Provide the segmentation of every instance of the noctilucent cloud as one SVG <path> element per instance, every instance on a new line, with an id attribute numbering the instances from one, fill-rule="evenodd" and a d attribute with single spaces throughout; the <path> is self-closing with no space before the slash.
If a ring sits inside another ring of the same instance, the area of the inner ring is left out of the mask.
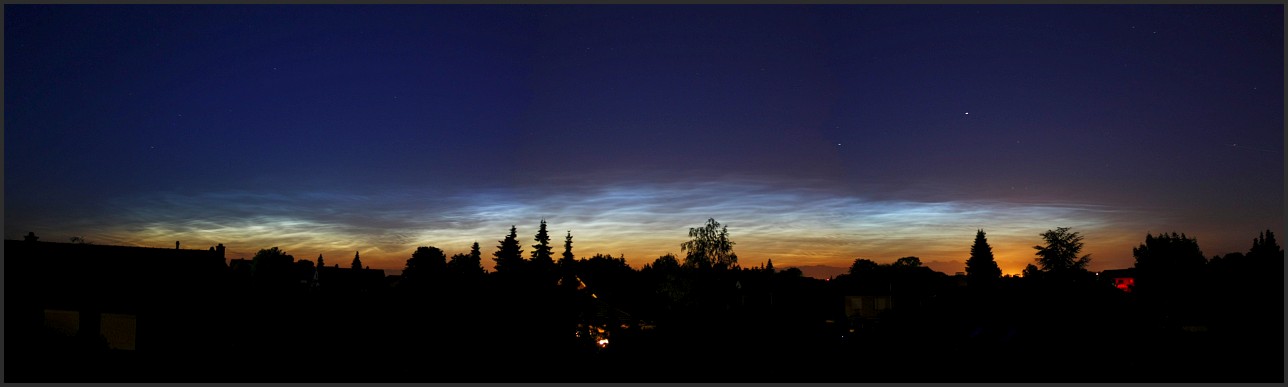
<path id="1" fill-rule="evenodd" d="M 5 5 L 5 238 L 16 240 L 30 231 L 52 242 L 79 236 L 99 244 L 202 248 L 224 243 L 230 258 L 250 257 L 259 249 L 278 246 L 298 258 L 344 262 L 358 250 L 371 267 L 398 271 L 417 246 L 437 246 L 452 255 L 479 241 L 489 268 L 496 243 L 515 225 L 528 252 L 540 219 L 547 219 L 556 253 L 571 230 L 576 256 L 623 255 L 636 268 L 678 248 L 689 230 L 712 218 L 727 225 L 742 265 L 847 267 L 857 257 L 883 262 L 914 255 L 943 273 L 962 272 L 976 229 L 984 229 L 1004 272 L 1017 273 L 1031 261 L 1042 231 L 1066 226 L 1083 233 L 1094 271 L 1132 266 L 1131 250 L 1149 233 L 1183 232 L 1196 238 L 1207 256 L 1247 250 L 1260 230 L 1283 231 L 1283 5 Z"/>

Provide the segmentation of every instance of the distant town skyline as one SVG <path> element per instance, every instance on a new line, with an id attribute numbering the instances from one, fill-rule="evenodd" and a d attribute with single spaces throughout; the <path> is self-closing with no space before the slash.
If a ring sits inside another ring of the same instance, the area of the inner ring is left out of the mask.
<path id="1" fill-rule="evenodd" d="M 977 229 L 984 229 L 1003 273 L 1017 274 L 1033 260 L 1040 233 L 1063 226 L 1082 233 L 1093 271 L 1129 267 L 1146 234 L 1179 232 L 1195 238 L 1206 257 L 1246 251 L 1261 230 L 1283 234 L 1283 5 L 5 5 L 5 239 L 36 233 L 43 241 L 65 242 L 74 235 L 99 244 L 205 249 L 223 243 L 229 258 L 246 258 L 275 245 L 297 258 L 346 264 L 358 250 L 367 265 L 397 273 L 417 246 L 435 246 L 452 255 L 480 243 L 484 267 L 513 224 L 528 257 L 539 222 L 545 218 L 557 253 L 570 230 L 576 256 L 623 255 L 636 268 L 670 252 L 679 256 L 688 230 L 712 218 L 729 227 L 741 265 L 848 267 L 857 257 L 884 262 L 915 255 L 933 269 L 951 274 L 962 271 Z"/>

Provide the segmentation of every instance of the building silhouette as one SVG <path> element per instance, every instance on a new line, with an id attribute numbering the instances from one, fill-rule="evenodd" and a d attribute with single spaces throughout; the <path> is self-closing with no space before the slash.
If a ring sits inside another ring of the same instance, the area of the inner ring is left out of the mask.
<path id="1" fill-rule="evenodd" d="M 6 304 L 9 345 L 16 357 L 29 359 L 34 362 L 69 355 L 57 351 L 137 351 L 139 356 L 188 353 L 212 344 L 219 337 L 205 333 L 217 330 L 219 324 L 220 292 L 225 289 L 228 267 L 224 259 L 225 249 L 222 244 L 201 250 L 45 242 L 30 232 L 23 240 L 4 240 L 7 262 L 6 290 L 11 295 Z M 77 344 L 70 347 L 50 343 L 65 339 Z"/>

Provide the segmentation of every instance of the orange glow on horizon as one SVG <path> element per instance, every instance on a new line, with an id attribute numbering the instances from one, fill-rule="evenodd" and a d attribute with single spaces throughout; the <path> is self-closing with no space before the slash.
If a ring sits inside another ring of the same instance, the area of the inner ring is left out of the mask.
<path id="1" fill-rule="evenodd" d="M 966 240 L 957 252 L 928 251 L 927 246 L 910 246 L 904 252 L 872 254 L 842 251 L 823 251 L 805 256 L 775 255 L 771 252 L 753 250 L 740 243 L 734 247 L 742 267 L 759 267 L 771 258 L 778 271 L 790 267 L 815 266 L 828 266 L 844 272 L 856 258 L 870 259 L 878 263 L 890 263 L 901 257 L 917 255 L 928 268 L 951 275 L 965 270 L 965 263 L 969 256 L 970 240 Z M 1035 234 L 1034 241 L 1003 243 L 990 241 L 995 258 L 1004 275 L 1020 275 L 1027 264 L 1034 263 L 1033 246 L 1039 243 Z M 661 256 L 670 253 L 684 260 L 676 241 L 674 249 L 618 250 L 596 246 L 585 241 L 586 248 L 573 250 L 580 260 L 598 253 L 619 257 L 624 256 L 629 266 L 637 270 Z M 1133 244 L 1128 242 L 1114 245 L 1089 244 L 1084 249 L 1084 254 L 1092 254 L 1092 271 L 1132 267 L 1134 262 L 1130 255 Z M 378 249 L 358 249 L 364 264 L 374 269 L 381 269 L 390 275 L 400 273 L 414 248 L 404 252 L 390 252 Z M 315 260 L 321 253 L 329 266 L 349 267 L 354 250 L 313 251 L 303 246 L 282 248 L 299 260 Z M 483 268 L 494 271 L 493 253 L 496 246 L 481 246 Z M 255 252 L 230 246 L 226 258 L 251 258 Z M 448 257 L 458 253 L 468 253 L 468 247 L 454 250 L 435 245 L 443 249 Z M 199 243 L 190 245 L 196 248 L 203 246 Z M 525 248 L 525 258 L 529 258 Z M 561 253 L 557 247 L 555 253 Z"/>

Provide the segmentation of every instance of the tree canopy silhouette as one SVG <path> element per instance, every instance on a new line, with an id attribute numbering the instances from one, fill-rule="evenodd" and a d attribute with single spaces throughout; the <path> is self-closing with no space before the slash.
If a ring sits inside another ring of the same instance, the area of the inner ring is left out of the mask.
<path id="1" fill-rule="evenodd" d="M 1040 277 L 1042 273 L 1042 270 L 1033 264 L 1030 263 L 1023 269 L 1021 274 L 1023 278 L 1031 278 L 1029 279 Z"/>
<path id="2" fill-rule="evenodd" d="M 363 265 L 360 259 L 359 252 L 355 250 L 355 256 L 352 262 L 351 263 L 351 269 L 362 269 Z"/>
<path id="3" fill-rule="evenodd" d="M 733 252 L 733 246 L 735 242 L 731 241 L 728 236 L 727 226 L 723 226 L 711 217 L 704 226 L 690 229 L 688 234 L 691 239 L 681 244 L 681 251 L 687 253 L 683 263 L 685 267 L 704 269 L 715 268 L 721 269 L 737 267 L 737 256 Z"/>
<path id="4" fill-rule="evenodd" d="M 877 269 L 879 266 L 876 262 L 866 259 L 859 258 L 854 260 L 854 261 L 848 270 L 848 274 L 857 276 L 865 272 L 869 272 Z"/>
<path id="5" fill-rule="evenodd" d="M 441 249 L 431 246 L 421 246 L 416 249 L 406 263 L 402 276 L 403 280 L 407 283 L 425 283 L 431 281 L 436 281 L 446 270 L 446 258 L 445 254 Z"/>
<path id="6" fill-rule="evenodd" d="M 1277 243 L 1274 235 L 1271 230 L 1266 230 L 1253 240 L 1253 244 L 1247 256 L 1253 259 L 1262 259 L 1283 258 L 1283 251 Z"/>
<path id="7" fill-rule="evenodd" d="M 1136 268 L 1143 279 L 1157 275 L 1170 276 L 1185 273 L 1193 273 L 1201 270 L 1207 261 L 1199 247 L 1195 238 L 1173 232 L 1169 235 L 1164 233 L 1157 236 L 1147 234 L 1144 243 L 1132 249 Z"/>
<path id="8" fill-rule="evenodd" d="M 475 242 L 472 244 L 471 251 L 467 254 L 454 254 L 447 263 L 448 270 L 458 276 L 475 276 L 484 274 L 484 270 L 481 264 L 481 255 L 479 243 Z"/>
<path id="9" fill-rule="evenodd" d="M 1077 232 L 1073 232 L 1067 227 L 1060 227 L 1040 234 L 1045 241 L 1045 245 L 1034 246 L 1037 257 L 1036 262 L 1044 272 L 1053 273 L 1085 272 L 1090 260 L 1090 255 L 1079 255 L 1083 247 L 1083 236 Z"/>
<path id="10" fill-rule="evenodd" d="M 261 249 L 253 256 L 251 266 L 252 275 L 256 277 L 275 277 L 285 275 L 289 269 L 290 264 L 294 261 L 293 257 L 277 247 L 272 247 L 267 249 Z"/>
<path id="11" fill-rule="evenodd" d="M 907 257 L 903 257 L 896 260 L 891 266 L 894 268 L 917 268 L 922 267 L 922 263 L 918 257 L 912 256 Z"/>
<path id="12" fill-rule="evenodd" d="M 680 268 L 680 264 L 677 258 L 672 254 L 669 253 L 659 257 L 650 264 L 645 264 L 648 268 L 662 272 L 674 272 Z"/>
<path id="13" fill-rule="evenodd" d="M 280 290 L 286 289 L 294 284 L 293 277 L 295 270 L 293 257 L 277 247 L 266 249 L 260 249 L 253 257 L 251 263 L 251 276 L 257 285 L 267 287 L 263 289 Z"/>
<path id="14" fill-rule="evenodd" d="M 1151 304 L 1164 307 L 1170 310 L 1180 310 L 1181 304 L 1193 304 L 1203 282 L 1199 277 L 1205 268 L 1207 261 L 1199 247 L 1195 238 L 1173 232 L 1169 235 L 1165 233 L 1155 236 L 1147 234 L 1144 243 L 1132 250 L 1135 261 L 1136 275 L 1134 291 Z"/>

